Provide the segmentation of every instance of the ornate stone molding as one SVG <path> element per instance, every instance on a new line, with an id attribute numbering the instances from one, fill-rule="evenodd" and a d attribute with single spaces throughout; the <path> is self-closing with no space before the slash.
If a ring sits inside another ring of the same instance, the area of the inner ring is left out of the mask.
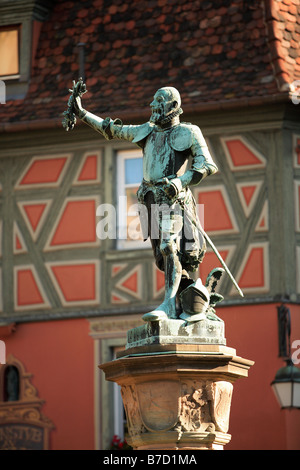
<path id="1" fill-rule="evenodd" d="M 94 319 L 89 319 L 90 327 L 90 335 L 95 339 L 105 338 L 110 337 L 115 337 L 119 335 L 126 336 L 128 330 L 138 327 L 144 323 L 141 319 L 141 315 L 117 316 L 111 315 L 107 317 L 101 317 Z"/>
<path id="2" fill-rule="evenodd" d="M 13 450 L 22 449 L 48 449 L 49 445 L 49 431 L 55 427 L 50 419 L 45 416 L 41 411 L 44 401 L 38 397 L 38 392 L 31 382 L 32 374 L 26 372 L 24 365 L 17 359 L 13 355 L 9 355 L 5 365 L 0 366 L 0 384 L 2 385 L 0 399 L 0 449 L 9 449 Z M 9 366 L 13 366 L 17 369 L 19 376 L 19 399 L 14 401 L 5 401 L 3 394 L 5 369 Z"/>

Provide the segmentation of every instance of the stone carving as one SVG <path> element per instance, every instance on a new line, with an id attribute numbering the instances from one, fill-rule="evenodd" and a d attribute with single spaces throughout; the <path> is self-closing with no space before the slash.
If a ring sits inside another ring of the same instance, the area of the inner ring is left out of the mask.
<path id="1" fill-rule="evenodd" d="M 211 421 L 210 410 L 205 382 L 186 383 L 182 384 L 181 409 L 179 420 L 179 424 L 181 431 L 206 431 L 209 426 L 211 427 Z"/>
<path id="2" fill-rule="evenodd" d="M 121 393 L 126 415 L 129 435 L 131 438 L 142 433 L 146 432 L 146 429 L 141 418 L 140 409 L 135 385 L 123 385 L 121 388 Z"/>
<path id="3" fill-rule="evenodd" d="M 50 419 L 43 414 L 42 409 L 44 401 L 38 397 L 38 392 L 31 382 L 32 374 L 26 372 L 23 364 L 17 359 L 13 355 L 9 355 L 6 362 L 6 365 L 2 365 L 0 369 L 0 402 L 0 449 L 7 449 L 11 450 L 26 449 L 37 450 L 48 449 L 49 441 L 49 433 L 55 427 Z M 3 395 L 5 370 L 9 366 L 15 367 L 19 375 L 19 388 L 20 392 L 18 397 L 11 397 L 7 396 L 7 401 Z"/>
<path id="4" fill-rule="evenodd" d="M 89 319 L 90 327 L 90 335 L 96 338 L 115 336 L 115 335 L 120 333 L 122 334 L 130 329 L 140 326 L 143 322 L 135 317 L 131 317 L 127 316 L 126 318 L 123 317 L 115 318 L 111 316 L 107 318 L 95 319 Z"/>
<path id="5" fill-rule="evenodd" d="M 207 381 L 191 382 L 183 383 L 183 393 L 181 399 L 181 411 L 179 420 L 182 430 L 187 431 L 204 431 L 208 432 L 215 431 L 227 432 L 229 425 L 229 417 L 232 391 L 233 387 L 231 383 L 223 381 L 215 382 Z"/>
<path id="6" fill-rule="evenodd" d="M 140 435 L 163 433 L 176 433 L 177 441 L 181 439 L 184 433 L 189 433 L 190 439 L 193 434 L 197 440 L 199 433 L 203 436 L 218 432 L 227 433 L 229 425 L 229 417 L 233 385 L 229 382 L 224 381 L 198 380 L 189 379 L 184 381 L 161 380 L 136 384 L 128 386 L 122 386 L 122 396 L 128 423 L 129 440 L 133 446 L 142 439 Z"/>
<path id="7" fill-rule="evenodd" d="M 73 82 L 73 87 L 64 116 L 63 125 L 67 130 L 74 128 L 77 116 L 85 123 L 108 139 L 122 139 L 134 143 L 143 150 L 143 180 L 137 192 L 141 223 L 145 239 L 150 238 L 157 267 L 165 273 L 165 297 L 161 305 L 141 318 L 145 321 L 150 322 L 168 319 L 178 319 L 181 314 L 186 321 L 193 322 L 206 319 L 207 314 L 213 320 L 219 321 L 215 314 L 214 306 L 224 298 L 215 293 L 215 287 L 225 269 L 238 290 L 243 295 L 214 245 L 203 229 L 197 217 L 196 206 L 190 187 L 198 184 L 206 177 L 215 173 L 218 169 L 211 156 L 204 138 L 199 127 L 188 123 L 179 122 L 182 111 L 180 93 L 173 87 L 164 87 L 157 90 L 150 105 L 152 113 L 149 121 L 141 125 L 124 125 L 120 119 L 102 118 L 87 111 L 82 107 L 81 96 L 88 91 L 81 78 L 77 83 Z M 208 242 L 224 268 L 211 272 L 204 286 L 199 278 L 195 284 L 189 273 L 196 271 L 205 254 Z"/>
<path id="8" fill-rule="evenodd" d="M 147 382 L 136 385 L 142 419 L 146 429 L 150 431 L 166 431 L 173 428 L 177 422 L 179 413 L 178 395 L 180 394 L 180 382 L 166 381 L 153 382 L 149 383 Z"/>
<path id="9" fill-rule="evenodd" d="M 222 381 L 211 383 L 208 393 L 210 397 L 211 409 L 211 413 L 212 419 L 216 427 L 216 430 L 227 433 L 229 426 L 229 422 L 230 408 L 233 389 L 233 384 L 228 382 Z"/>

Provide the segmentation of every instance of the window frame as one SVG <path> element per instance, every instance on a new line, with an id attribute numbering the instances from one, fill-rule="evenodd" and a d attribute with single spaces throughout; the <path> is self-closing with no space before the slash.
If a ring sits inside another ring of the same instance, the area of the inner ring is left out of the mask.
<path id="1" fill-rule="evenodd" d="M 37 44 L 42 23 L 48 19 L 53 6 L 51 2 L 47 4 L 42 0 L 35 0 L 31 2 L 24 0 L 14 0 L 13 5 L 5 0 L 0 0 L 0 28 L 4 29 L 9 27 L 18 25 L 20 29 L 19 34 L 19 74 L 1 78 L 1 82 L 5 83 L 6 101 L 20 99 L 24 99 L 28 90 L 31 71 Z"/>
<path id="2" fill-rule="evenodd" d="M 20 52 L 21 32 L 21 24 L 16 24 L 14 25 L 1 25 L 0 28 L 0 33 L 5 32 L 16 31 L 18 36 L 17 43 L 17 50 L 18 68 L 18 72 L 13 74 L 1 75 L 0 74 L 0 79 L 3 80 L 14 80 L 19 79 L 21 75 L 20 72 Z"/>
<path id="3" fill-rule="evenodd" d="M 5 18 L 5 14 L 1 19 L 1 8 L 0 11 L 0 30 L 7 30 L 18 26 L 19 32 L 19 37 L 18 41 L 19 45 L 18 51 L 19 73 L 15 75 L 0 76 L 0 80 L 5 83 L 6 91 L 6 101 L 21 99 L 25 97 L 28 89 L 32 63 L 32 31 L 33 27 L 31 22 L 32 21 L 20 18 L 19 20 L 8 22 Z"/>
<path id="4" fill-rule="evenodd" d="M 141 240 L 130 240 L 122 238 L 120 240 L 118 235 L 124 233 L 125 228 L 127 231 L 127 208 L 124 206 L 122 197 L 126 197 L 126 189 L 131 187 L 132 188 L 140 185 L 140 183 L 125 183 L 125 163 L 127 159 L 139 158 L 143 159 L 143 155 L 140 149 L 126 149 L 122 150 L 118 150 L 116 155 L 117 163 L 117 176 L 116 197 L 117 219 L 117 249 L 121 250 L 122 249 L 128 250 L 135 249 L 151 249 L 150 240 L 145 241 Z"/>

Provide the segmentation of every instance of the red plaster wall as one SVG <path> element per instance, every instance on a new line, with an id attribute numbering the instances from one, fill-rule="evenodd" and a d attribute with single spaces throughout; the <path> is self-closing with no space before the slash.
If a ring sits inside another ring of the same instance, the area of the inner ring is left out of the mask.
<path id="1" fill-rule="evenodd" d="M 23 363 L 27 372 L 33 374 L 32 383 L 38 391 L 39 397 L 45 401 L 42 411 L 54 424 L 55 428 L 50 435 L 50 450 L 89 450 L 94 448 L 94 372 L 93 341 L 89 334 L 89 325 L 86 319 L 66 320 L 18 324 L 14 333 L 5 338 L 6 348 L 6 356 L 12 354 Z"/>

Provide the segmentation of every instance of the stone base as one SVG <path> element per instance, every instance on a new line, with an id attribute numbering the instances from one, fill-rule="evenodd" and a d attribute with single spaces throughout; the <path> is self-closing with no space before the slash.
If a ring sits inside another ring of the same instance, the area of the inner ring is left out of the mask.
<path id="1" fill-rule="evenodd" d="M 230 442 L 231 438 L 230 434 L 219 432 L 186 432 L 182 433 L 174 431 L 169 431 L 165 432 L 159 432 L 145 433 L 140 435 L 139 438 L 134 441 L 138 450 L 161 450 L 159 451 L 168 450 L 219 450 L 223 450 L 224 445 Z"/>
<path id="2" fill-rule="evenodd" d="M 172 320 L 170 319 L 154 322 L 149 322 L 142 325 L 127 332 L 127 342 L 126 349 L 138 346 L 144 346 L 154 344 L 173 344 L 174 342 L 177 344 L 217 344 L 226 345 L 226 340 L 224 334 L 225 327 L 223 321 L 214 321 L 206 318 L 200 321 L 189 323 L 183 320 L 176 319 Z"/>
<path id="3" fill-rule="evenodd" d="M 126 413 L 129 434 L 127 438 L 128 443 L 136 450 L 179 450 L 222 449 L 225 444 L 229 442 L 231 437 L 228 433 L 230 408 L 233 384 L 239 377 L 246 377 L 253 362 L 236 356 L 236 351 L 232 348 L 216 344 L 188 344 L 176 343 L 177 337 L 173 337 L 172 344 L 153 343 L 135 347 L 136 341 L 129 342 L 130 347 L 118 354 L 117 360 L 98 366 L 104 371 L 106 379 L 119 384 Z M 144 340 L 152 341 L 150 337 L 145 336 Z"/>

